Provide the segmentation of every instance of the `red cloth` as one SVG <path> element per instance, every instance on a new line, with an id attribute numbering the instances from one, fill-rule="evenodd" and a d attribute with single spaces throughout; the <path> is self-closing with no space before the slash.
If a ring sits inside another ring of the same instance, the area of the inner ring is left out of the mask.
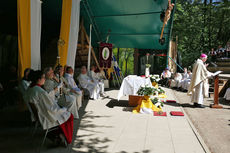
<path id="1" fill-rule="evenodd" d="M 162 114 L 157 113 L 159 112 L 154 111 L 154 116 L 167 116 L 167 113 L 166 112 L 162 112 Z"/>
<path id="2" fill-rule="evenodd" d="M 167 103 L 176 103 L 176 101 L 174 100 L 166 100 Z"/>
<path id="3" fill-rule="evenodd" d="M 145 75 L 141 75 L 141 77 L 145 77 Z"/>
<path id="4" fill-rule="evenodd" d="M 67 121 L 60 125 L 60 127 L 64 134 L 66 138 L 68 144 L 71 144 L 72 140 L 73 132 L 73 120 L 74 118 L 72 114 L 71 115 Z"/>
<path id="5" fill-rule="evenodd" d="M 184 116 L 184 113 L 179 111 L 172 111 L 169 113 L 173 116 Z"/>

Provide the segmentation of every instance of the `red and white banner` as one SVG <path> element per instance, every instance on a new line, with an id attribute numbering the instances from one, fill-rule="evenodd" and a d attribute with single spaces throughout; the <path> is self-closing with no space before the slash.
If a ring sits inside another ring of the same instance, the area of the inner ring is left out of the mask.
<path id="1" fill-rule="evenodd" d="M 112 57 L 112 44 L 106 43 L 100 43 L 100 48 L 99 57 L 99 61 L 100 67 L 106 68 L 110 68 L 111 67 Z"/>

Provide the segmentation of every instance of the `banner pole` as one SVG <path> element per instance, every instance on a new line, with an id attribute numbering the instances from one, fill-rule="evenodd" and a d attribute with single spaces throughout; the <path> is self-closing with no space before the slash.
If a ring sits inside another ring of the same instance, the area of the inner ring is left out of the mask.
<path id="1" fill-rule="evenodd" d="M 91 55 L 91 37 L 92 33 L 91 35 L 92 28 L 92 24 L 90 24 L 90 36 L 89 40 L 90 38 L 89 42 L 89 46 L 88 59 L 88 66 L 87 64 L 88 73 L 90 71 L 90 67 Z"/>

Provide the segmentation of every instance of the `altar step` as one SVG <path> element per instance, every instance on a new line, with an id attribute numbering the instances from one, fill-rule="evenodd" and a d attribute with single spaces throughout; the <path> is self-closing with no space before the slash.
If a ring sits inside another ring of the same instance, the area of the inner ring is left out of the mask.
<path id="1" fill-rule="evenodd" d="M 227 66 L 223 67 L 210 67 L 206 68 L 209 70 L 207 71 L 214 72 L 219 71 L 223 71 L 222 75 L 223 74 L 230 74 L 230 66 Z"/>
<path id="2" fill-rule="evenodd" d="M 216 62 L 215 64 L 219 67 L 229 67 L 230 66 L 230 62 Z"/>
<path id="3" fill-rule="evenodd" d="M 219 62 L 230 62 L 230 58 L 217 58 L 216 61 Z"/>
<path id="4" fill-rule="evenodd" d="M 210 72 L 223 71 L 223 74 L 230 74 L 230 58 L 217 58 L 216 61 L 216 63 L 212 64 L 210 64 L 207 68 Z"/>

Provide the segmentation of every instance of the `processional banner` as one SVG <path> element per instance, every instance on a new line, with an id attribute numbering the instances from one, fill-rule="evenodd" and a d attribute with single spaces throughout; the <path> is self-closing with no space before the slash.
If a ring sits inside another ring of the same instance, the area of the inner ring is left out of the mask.
<path id="1" fill-rule="evenodd" d="M 108 43 L 100 43 L 100 48 L 99 57 L 99 61 L 100 67 L 106 68 L 110 68 L 111 67 L 112 57 L 112 44 Z"/>

